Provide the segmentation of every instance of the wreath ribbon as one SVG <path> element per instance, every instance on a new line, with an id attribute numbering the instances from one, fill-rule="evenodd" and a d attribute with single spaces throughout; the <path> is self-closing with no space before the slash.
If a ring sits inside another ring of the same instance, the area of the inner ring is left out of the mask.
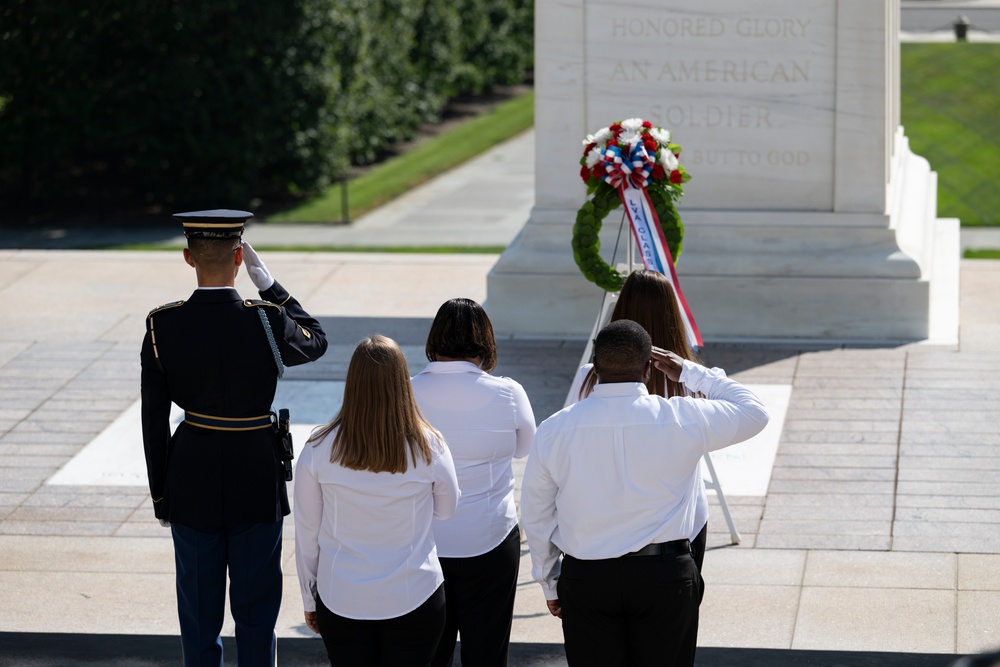
<path id="1" fill-rule="evenodd" d="M 703 347 L 703 342 L 699 329 L 681 288 L 671 253 L 652 202 L 645 188 L 627 187 L 619 187 L 618 192 L 630 222 L 630 226 L 645 267 L 663 274 L 669 279 L 680 307 L 681 317 L 689 344 L 695 347 Z"/>

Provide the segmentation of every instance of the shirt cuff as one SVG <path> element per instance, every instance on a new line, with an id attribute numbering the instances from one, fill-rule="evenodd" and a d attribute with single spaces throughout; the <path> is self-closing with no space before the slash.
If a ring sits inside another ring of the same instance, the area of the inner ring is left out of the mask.
<path id="1" fill-rule="evenodd" d="M 688 386 L 692 386 L 698 382 L 700 375 L 697 371 L 703 367 L 689 360 L 685 359 L 681 364 L 682 368 L 679 377 L 680 382 Z"/>
<path id="2" fill-rule="evenodd" d="M 316 600 L 318 593 L 315 592 L 316 584 L 315 579 L 312 583 L 312 590 L 311 594 L 306 592 L 305 590 L 302 591 L 303 609 L 306 612 L 315 612 L 318 606 Z"/>
<path id="3" fill-rule="evenodd" d="M 719 368 L 708 368 L 690 360 L 685 359 L 682 363 L 682 369 L 679 378 L 680 382 L 693 392 L 701 391 L 707 394 L 707 390 L 717 379 L 726 377 L 725 371 Z"/>

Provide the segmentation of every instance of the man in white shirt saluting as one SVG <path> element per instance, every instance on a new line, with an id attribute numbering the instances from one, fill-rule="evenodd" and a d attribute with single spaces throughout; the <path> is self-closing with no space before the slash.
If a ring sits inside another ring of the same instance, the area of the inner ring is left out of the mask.
<path id="1" fill-rule="evenodd" d="M 718 368 L 709 369 L 664 350 L 653 349 L 649 335 L 632 320 L 617 320 L 600 331 L 594 345 L 594 365 L 600 381 L 589 397 L 549 417 L 538 428 L 524 473 L 521 501 L 522 520 L 531 554 L 534 578 L 541 584 L 551 613 L 561 618 L 568 664 L 572 667 L 634 665 L 693 665 L 697 635 L 699 590 L 698 575 L 687 537 L 692 534 L 700 460 L 705 453 L 735 444 L 758 434 L 768 422 L 768 413 L 757 397 Z M 649 396 L 644 383 L 651 372 L 661 372 L 707 398 Z"/>

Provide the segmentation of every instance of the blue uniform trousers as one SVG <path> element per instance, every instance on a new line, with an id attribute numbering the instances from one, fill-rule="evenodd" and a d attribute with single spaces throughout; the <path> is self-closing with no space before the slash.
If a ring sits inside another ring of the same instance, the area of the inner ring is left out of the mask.
<path id="1" fill-rule="evenodd" d="M 257 523 L 215 528 L 198 528 L 175 524 L 171 526 L 175 552 L 177 597 L 184 665 L 188 667 L 223 667 L 223 653 L 220 633 L 224 621 L 227 569 L 230 582 L 230 606 L 236 626 L 237 659 L 240 667 L 265 666 L 273 667 L 276 662 L 276 638 L 274 632 L 282 595 L 281 551 L 282 521 L 270 523 Z"/>

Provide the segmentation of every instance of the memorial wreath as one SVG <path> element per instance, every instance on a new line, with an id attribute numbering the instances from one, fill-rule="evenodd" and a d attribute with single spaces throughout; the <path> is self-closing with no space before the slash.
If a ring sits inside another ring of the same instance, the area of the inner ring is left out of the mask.
<path id="1" fill-rule="evenodd" d="M 683 184 L 692 178 L 679 162 L 681 147 L 671 142 L 670 132 L 638 117 L 615 123 L 587 137 L 583 142 L 585 147 L 581 161 L 580 177 L 586 185 L 589 198 L 578 211 L 573 230 L 572 246 L 576 263 L 585 277 L 607 291 L 614 292 L 621 288 L 625 277 L 604 261 L 600 254 L 600 232 L 604 218 L 624 201 L 628 190 L 645 191 L 674 264 L 681 252 L 684 229 L 674 203 L 683 195 Z"/>

